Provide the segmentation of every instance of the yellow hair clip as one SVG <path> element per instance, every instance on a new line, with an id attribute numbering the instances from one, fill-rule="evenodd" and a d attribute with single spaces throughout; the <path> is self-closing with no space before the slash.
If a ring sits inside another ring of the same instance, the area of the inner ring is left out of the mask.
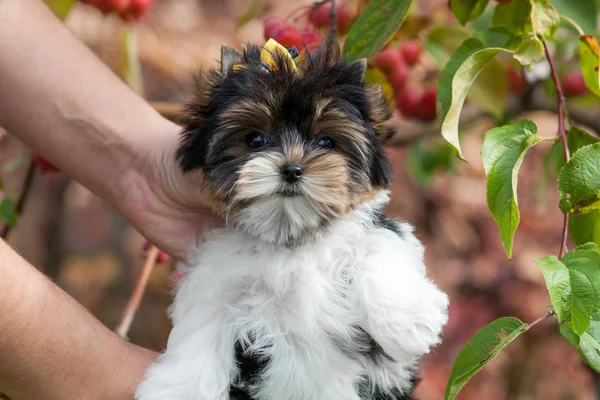
<path id="1" fill-rule="evenodd" d="M 297 68 L 295 63 L 288 49 L 271 38 L 265 44 L 262 49 L 260 57 L 260 61 L 265 63 L 269 66 L 271 70 L 277 70 L 277 64 L 275 60 L 275 56 L 283 57 L 288 58 L 290 62 L 287 64 L 292 67 L 292 71 L 295 73 L 297 72 Z"/>
<path id="2" fill-rule="evenodd" d="M 289 59 L 289 65 L 294 73 L 297 73 L 297 68 L 293 58 L 299 53 L 295 50 L 295 55 L 291 54 L 289 49 L 280 44 L 271 38 L 266 42 L 261 51 L 260 57 L 260 61 L 268 66 L 269 70 L 274 71 L 278 69 L 278 66 L 276 61 L 276 57 L 283 57 Z M 233 72 L 248 68 L 246 64 L 234 64 L 232 67 Z"/>

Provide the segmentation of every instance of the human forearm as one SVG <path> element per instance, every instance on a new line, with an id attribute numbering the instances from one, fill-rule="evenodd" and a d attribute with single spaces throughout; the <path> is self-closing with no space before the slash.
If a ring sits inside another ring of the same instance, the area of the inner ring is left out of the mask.
<path id="1" fill-rule="evenodd" d="M 102 325 L 82 307 L 21 258 L 0 239 L 0 340 L 0 392 L 4 392 L 15 400 L 28 399 L 63 400 L 132 399 L 135 386 L 141 379 L 145 369 L 154 357 L 153 353 L 135 346 L 121 339 Z"/>
<path id="2" fill-rule="evenodd" d="M 0 116 L 0 124 L 70 175 L 107 201 L 120 208 L 123 192 L 135 182 L 153 154 L 153 147 L 171 133 L 175 135 L 178 129 L 175 125 L 159 116 L 149 105 L 126 86 L 106 67 L 55 18 L 40 0 L 1 0 L 0 5 Z"/>

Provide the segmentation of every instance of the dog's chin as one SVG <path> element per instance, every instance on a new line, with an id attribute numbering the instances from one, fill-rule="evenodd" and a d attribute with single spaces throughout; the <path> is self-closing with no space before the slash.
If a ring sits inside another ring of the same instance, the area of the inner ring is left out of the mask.
<path id="1" fill-rule="evenodd" d="M 271 195 L 255 199 L 240 206 L 229 208 L 228 223 L 249 235 L 262 241 L 289 247 L 294 247 L 308 242 L 318 236 L 334 217 L 323 212 L 315 205 L 299 190 L 293 187 L 287 187 Z"/>

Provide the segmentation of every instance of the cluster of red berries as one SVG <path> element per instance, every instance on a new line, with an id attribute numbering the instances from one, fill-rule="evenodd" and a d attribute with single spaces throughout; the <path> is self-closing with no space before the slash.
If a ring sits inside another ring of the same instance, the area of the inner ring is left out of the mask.
<path id="1" fill-rule="evenodd" d="M 313 27 L 298 30 L 289 22 L 281 18 L 275 17 L 267 18 L 264 22 L 264 34 L 265 40 L 272 38 L 286 47 L 293 46 L 301 53 L 305 48 L 311 52 L 316 50 L 320 45 L 323 39 L 323 31 L 329 28 L 330 22 L 331 3 L 328 2 L 324 3 L 315 3 L 307 12 L 308 21 Z M 336 26 L 338 34 L 343 34 L 347 33 L 355 18 L 349 9 L 342 5 L 336 5 Z"/>
<path id="2" fill-rule="evenodd" d="M 374 66 L 381 70 L 386 76 L 388 81 L 393 88 L 397 107 L 404 117 L 426 121 L 434 120 L 436 115 L 436 101 L 437 89 L 434 87 L 425 89 L 424 91 L 418 91 L 406 85 L 411 69 L 418 63 L 421 53 L 421 46 L 415 41 L 404 41 L 397 47 L 388 46 L 375 56 L 373 62 Z"/>
<path id="3" fill-rule="evenodd" d="M 113 13 L 117 15 L 123 20 L 127 22 L 139 22 L 147 13 L 152 4 L 152 0 L 80 0 L 83 2 L 93 6 L 106 14 L 110 14 Z"/>

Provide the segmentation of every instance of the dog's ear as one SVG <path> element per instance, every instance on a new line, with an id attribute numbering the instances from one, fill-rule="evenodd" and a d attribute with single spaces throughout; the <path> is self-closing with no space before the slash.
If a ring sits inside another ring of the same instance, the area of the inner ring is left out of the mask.
<path id="1" fill-rule="evenodd" d="M 363 84 L 365 76 L 367 69 L 367 61 L 366 57 L 361 59 L 353 62 L 347 65 L 345 69 L 346 78 L 349 83 L 357 86 L 361 86 Z"/>
<path id="2" fill-rule="evenodd" d="M 392 120 L 392 112 L 389 104 L 385 97 L 382 87 L 378 84 L 365 84 L 365 89 L 368 105 L 368 113 L 369 119 L 375 131 L 379 144 L 385 144 L 396 132 L 395 126 Z"/>
<path id="3" fill-rule="evenodd" d="M 237 50 L 232 47 L 224 44 L 221 48 L 221 72 L 224 78 L 232 71 L 234 65 L 242 62 L 242 56 Z"/>

